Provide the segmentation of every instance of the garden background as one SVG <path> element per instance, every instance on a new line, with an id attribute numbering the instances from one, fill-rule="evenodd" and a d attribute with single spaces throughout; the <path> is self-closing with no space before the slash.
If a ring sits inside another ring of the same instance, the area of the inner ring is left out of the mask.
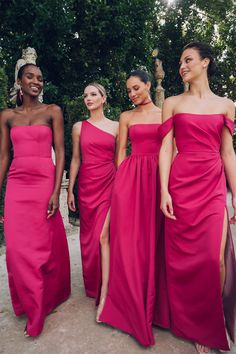
<path id="1" fill-rule="evenodd" d="M 85 85 L 92 81 L 98 81 L 104 85 L 108 93 L 107 117 L 118 120 L 120 112 L 131 107 L 125 88 L 125 76 L 133 69 L 140 67 L 145 68 L 151 73 L 155 70 L 151 54 L 154 48 L 158 48 L 166 75 L 163 84 L 166 97 L 183 92 L 183 86 L 178 74 L 179 57 L 183 46 L 194 39 L 211 44 L 215 52 L 219 68 L 216 76 L 212 81 L 212 88 L 216 94 L 228 96 L 236 102 L 236 3 L 232 0 L 218 0 L 212 1 L 198 0 L 46 0 L 0 0 L 0 109 L 10 106 L 8 93 L 14 82 L 15 63 L 21 57 L 22 49 L 30 46 L 36 49 L 38 56 L 37 63 L 42 70 L 45 79 L 44 96 L 44 103 L 56 103 L 62 107 L 65 119 L 66 170 L 69 169 L 71 154 L 71 127 L 76 121 L 87 118 L 87 112 L 84 107 L 82 95 Z M 3 231 L 0 225 L 0 244 L 2 240 Z M 2 194 L 0 208 L 2 214 Z M 233 143 L 236 149 L 236 138 Z"/>

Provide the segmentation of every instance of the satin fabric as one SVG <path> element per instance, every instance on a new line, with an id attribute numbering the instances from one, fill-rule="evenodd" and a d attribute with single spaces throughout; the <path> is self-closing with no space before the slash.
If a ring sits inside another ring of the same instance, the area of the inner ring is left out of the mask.
<path id="1" fill-rule="evenodd" d="M 224 127 L 233 133 L 234 125 L 230 119 L 221 114 L 205 114 L 177 113 L 163 124 L 163 136 L 173 128 L 177 146 L 178 153 L 172 164 L 169 182 L 169 191 L 172 197 L 174 212 L 176 220 L 166 219 L 165 230 L 167 271 L 167 281 L 171 312 L 171 328 L 176 335 L 207 346 L 224 350 L 229 350 L 225 328 L 226 326 L 232 340 L 234 339 L 235 305 L 236 301 L 236 278 L 235 257 L 229 225 L 225 255 L 226 271 L 226 278 L 222 300 L 220 281 L 220 248 L 222 237 L 224 215 L 226 208 L 226 183 L 223 165 L 220 154 L 221 138 Z"/>
<path id="2" fill-rule="evenodd" d="M 159 232 L 163 218 L 159 208 L 158 156 L 161 142 L 159 138 L 159 124 L 136 124 L 129 127 L 129 135 L 132 147 L 132 154 L 124 160 L 119 167 L 116 176 L 112 198 L 110 228 L 110 272 L 108 293 L 105 304 L 100 320 L 133 335 L 144 347 L 154 344 L 152 329 L 153 316 L 156 296 L 157 280 L 159 275 L 156 271 L 157 265 L 157 249 Z M 157 305 L 156 314 L 157 319 L 159 309 Z"/>
<path id="3" fill-rule="evenodd" d="M 57 306 L 68 298 L 70 294 L 70 268 L 68 248 L 64 227 L 59 211 L 51 219 L 47 220 L 48 203 L 54 189 L 55 173 L 55 167 L 51 158 L 52 134 L 50 127 L 42 125 L 35 125 L 31 126 L 18 126 L 11 128 L 10 133 L 14 151 L 14 157 L 8 175 L 5 199 L 5 215 L 4 223 L 6 243 L 6 256 L 11 298 L 14 311 L 17 316 L 24 314 L 27 316 L 27 333 L 31 336 L 36 336 L 40 334 L 43 328 L 45 316 Z"/>
<path id="4" fill-rule="evenodd" d="M 80 149 L 82 157 L 82 162 L 79 170 L 78 185 L 78 201 L 80 213 L 80 240 L 84 285 L 87 296 L 95 298 L 99 301 L 101 282 L 100 238 L 103 226 L 110 206 L 112 189 L 115 176 L 115 166 L 114 164 L 116 139 L 113 135 L 96 127 L 88 121 L 83 121 L 82 124 L 80 139 Z"/>

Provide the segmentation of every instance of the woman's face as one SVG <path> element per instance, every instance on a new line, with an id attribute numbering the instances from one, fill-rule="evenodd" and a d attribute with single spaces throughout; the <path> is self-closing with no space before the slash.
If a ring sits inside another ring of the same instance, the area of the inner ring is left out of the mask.
<path id="1" fill-rule="evenodd" d="M 128 95 L 130 99 L 136 106 L 141 104 L 150 99 L 150 92 L 149 94 L 151 84 L 150 82 L 144 83 L 144 82 L 140 80 L 140 78 L 135 76 L 131 76 L 127 81 L 126 84 Z"/>
<path id="2" fill-rule="evenodd" d="M 185 82 L 191 82 L 193 79 L 198 78 L 204 73 L 204 75 L 207 74 L 207 68 L 209 63 L 209 59 L 207 58 L 202 59 L 199 54 L 198 50 L 193 48 L 187 48 L 189 49 L 184 50 L 181 56 L 180 61 L 179 73 L 184 83 Z"/>
<path id="3" fill-rule="evenodd" d="M 43 79 L 41 71 L 38 67 L 32 66 L 27 66 L 24 71 L 22 75 L 22 78 L 18 80 L 19 83 L 21 87 L 23 94 L 28 94 L 29 96 L 38 97 L 41 92 L 43 88 Z"/>
<path id="4" fill-rule="evenodd" d="M 86 87 L 84 91 L 84 102 L 86 106 L 89 111 L 95 110 L 102 107 L 104 105 L 106 98 L 103 96 L 102 96 L 100 92 L 95 86 L 90 85 Z"/>

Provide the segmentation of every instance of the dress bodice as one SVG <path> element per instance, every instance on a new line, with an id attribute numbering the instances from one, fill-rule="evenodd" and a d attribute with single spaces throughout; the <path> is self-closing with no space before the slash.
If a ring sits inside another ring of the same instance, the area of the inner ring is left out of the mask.
<path id="1" fill-rule="evenodd" d="M 82 158 L 82 163 L 112 162 L 114 161 L 115 151 L 115 147 L 116 141 L 115 136 L 99 128 L 87 121 L 83 121 L 82 124 L 80 139 L 80 147 Z"/>
<path id="2" fill-rule="evenodd" d="M 222 114 L 204 114 L 182 113 L 176 114 L 164 123 L 167 133 L 172 127 L 174 130 L 174 134 L 176 141 L 177 148 L 179 153 L 190 152 L 213 152 L 219 153 L 221 144 L 221 138 L 223 127 L 226 126 L 232 135 L 234 128 L 234 122 Z"/>
<path id="3" fill-rule="evenodd" d="M 45 125 L 33 125 L 29 126 L 16 126 L 11 128 L 10 133 L 12 144 L 13 144 L 14 158 L 23 157 L 30 157 L 34 156 L 41 157 L 51 157 L 52 137 L 52 131 L 50 127 Z"/>
<path id="4" fill-rule="evenodd" d="M 132 151 L 131 153 L 132 155 L 141 154 L 145 155 L 146 154 L 157 154 L 159 151 L 161 143 L 161 140 L 159 134 L 159 129 L 161 125 L 159 124 L 134 124 L 129 127 L 129 135 L 131 142 L 132 147 Z"/>

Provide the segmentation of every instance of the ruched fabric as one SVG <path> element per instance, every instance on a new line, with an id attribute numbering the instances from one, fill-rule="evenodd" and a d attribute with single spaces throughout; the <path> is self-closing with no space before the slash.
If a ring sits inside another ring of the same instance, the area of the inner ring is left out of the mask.
<path id="1" fill-rule="evenodd" d="M 226 205 L 226 183 L 223 164 L 221 158 L 220 151 L 223 129 L 227 128 L 232 135 L 234 128 L 234 124 L 230 119 L 221 114 L 200 114 L 178 113 L 172 117 L 163 124 L 164 135 L 173 129 L 178 152 L 172 164 L 169 182 L 169 191 L 172 197 L 174 212 L 176 220 L 166 219 L 165 230 L 167 273 L 167 281 L 171 312 L 171 326 L 174 333 L 179 336 L 212 348 L 216 348 L 224 350 L 229 350 L 226 334 L 225 325 L 232 340 L 234 339 L 235 306 L 236 302 L 236 278 L 235 257 L 229 225 L 225 255 L 226 277 L 224 289 L 222 298 L 220 282 L 220 249 Z"/>
<path id="2" fill-rule="evenodd" d="M 101 281 L 100 237 L 105 220 L 110 207 L 112 189 L 115 176 L 115 166 L 114 161 L 116 140 L 113 135 L 96 127 L 88 121 L 83 121 L 82 124 L 80 140 L 80 149 L 82 157 L 82 162 L 79 170 L 78 185 L 78 201 L 80 213 L 80 239 L 83 275 L 85 290 L 87 296 L 95 298 L 99 301 Z"/>

